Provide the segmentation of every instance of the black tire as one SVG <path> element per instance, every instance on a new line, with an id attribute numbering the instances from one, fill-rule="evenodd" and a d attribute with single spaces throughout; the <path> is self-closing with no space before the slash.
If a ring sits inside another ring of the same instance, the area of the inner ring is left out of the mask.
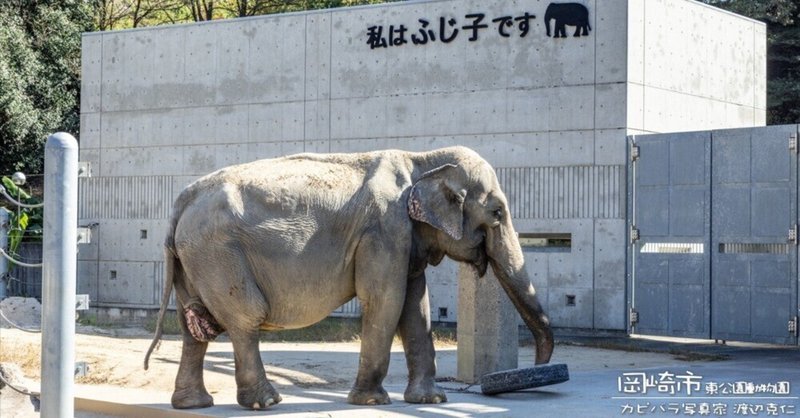
<path id="1" fill-rule="evenodd" d="M 528 368 L 507 370 L 488 374 L 483 376 L 480 381 L 482 394 L 490 395 L 521 390 L 560 383 L 564 382 L 569 380 L 569 372 L 566 364 L 545 364 Z"/>

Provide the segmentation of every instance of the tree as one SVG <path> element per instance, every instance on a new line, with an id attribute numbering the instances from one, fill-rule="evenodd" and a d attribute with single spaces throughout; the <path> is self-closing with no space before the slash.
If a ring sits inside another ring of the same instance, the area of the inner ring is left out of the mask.
<path id="1" fill-rule="evenodd" d="M 127 2 L 119 0 L 92 0 L 94 11 L 95 28 L 101 31 L 112 30 L 116 27 L 119 28 L 120 23 L 125 20 L 129 14 L 132 6 Z"/>
<path id="2" fill-rule="evenodd" d="M 296 11 L 311 10 L 358 5 L 383 3 L 396 0 L 290 0 L 223 0 L 219 2 L 219 8 L 225 11 L 229 17 L 243 17 Z"/>
<path id="3" fill-rule="evenodd" d="M 701 0 L 701 1 L 766 23 L 768 36 L 767 76 L 768 124 L 783 124 L 800 123 L 800 7 L 795 0 Z"/>
<path id="4" fill-rule="evenodd" d="M 212 20 L 214 18 L 215 0 L 183 0 L 185 6 L 189 8 L 191 17 L 195 22 L 208 21 Z"/>
<path id="5" fill-rule="evenodd" d="M 147 24 L 158 24 L 166 22 L 175 23 L 175 21 L 171 16 L 175 15 L 183 6 L 182 2 L 178 0 L 128 0 L 131 6 L 129 15 L 132 29 L 142 26 L 150 26 Z"/>
<path id="6" fill-rule="evenodd" d="M 264 14 L 278 2 L 275 0 L 232 0 L 219 7 L 231 15 L 237 17 L 246 17 Z"/>
<path id="7" fill-rule="evenodd" d="M 81 40 L 80 34 L 92 28 L 92 13 L 83 0 L 66 0 L 58 2 L 43 0 L 26 0 L 12 1 L 6 0 L 0 11 L 0 173 L 10 173 L 20 170 L 28 174 L 41 172 L 43 168 L 43 149 L 46 138 L 50 133 L 63 130 L 79 135 L 79 108 L 78 108 Z"/>

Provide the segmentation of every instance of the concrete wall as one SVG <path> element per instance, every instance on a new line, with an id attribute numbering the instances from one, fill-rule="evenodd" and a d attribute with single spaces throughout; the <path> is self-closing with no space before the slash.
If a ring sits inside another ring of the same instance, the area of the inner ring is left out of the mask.
<path id="1" fill-rule="evenodd" d="M 556 326 L 625 330 L 625 138 L 628 133 L 750 126 L 764 123 L 764 25 L 685 0 L 584 0 L 592 29 L 588 36 L 560 38 L 546 37 L 543 19 L 549 0 L 451 0 L 423 1 L 83 35 L 81 159 L 92 162 L 94 177 L 83 181 L 80 213 L 81 223 L 97 222 L 92 247 L 81 247 L 79 288 L 102 306 L 148 308 L 157 305 L 162 278 L 161 245 L 173 197 L 192 179 L 229 164 L 301 152 L 350 152 L 390 148 L 425 150 L 457 144 L 474 148 L 496 167 L 509 200 L 520 233 L 572 233 L 570 252 L 526 252 L 533 280 Z M 433 319 L 457 320 L 457 265 L 447 262 L 429 272 Z M 368 27 L 382 26 L 386 37 L 390 26 L 407 28 L 405 45 L 371 49 L 368 43 Z M 536 15 L 525 38 L 517 25 L 503 28 L 511 36 L 503 37 L 494 18 L 527 14 Z M 409 37 L 420 29 L 420 19 L 427 19 L 438 41 L 416 46 Z M 467 14 L 484 13 L 486 28 L 471 42 Z M 453 42 L 442 42 L 439 28 L 444 21 L 445 37 L 460 29 Z M 575 296 L 575 306 L 565 306 L 567 295 Z M 439 308 L 447 308 L 447 317 L 439 317 Z"/>
<path id="2" fill-rule="evenodd" d="M 688 131 L 714 129 L 720 126 L 757 126 L 766 124 L 766 28 L 764 24 L 693 1 L 657 0 L 630 1 L 628 16 L 629 35 L 628 40 L 628 127 L 639 133 Z"/>

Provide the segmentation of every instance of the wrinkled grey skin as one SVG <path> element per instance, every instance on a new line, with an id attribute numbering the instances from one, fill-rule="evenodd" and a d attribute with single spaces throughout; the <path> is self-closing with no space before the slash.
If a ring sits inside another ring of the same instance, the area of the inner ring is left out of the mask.
<path id="1" fill-rule="evenodd" d="M 352 297 L 358 297 L 363 309 L 361 353 L 358 374 L 347 401 L 361 405 L 391 403 L 381 383 L 387 373 L 393 336 L 400 332 L 410 373 L 404 400 L 414 403 L 446 402 L 446 393 L 433 382 L 436 373 L 425 272 L 426 265 L 438 265 L 444 256 L 473 265 L 482 276 L 489 264 L 535 337 L 537 345 L 536 363 L 548 363 L 553 349 L 552 332 L 524 268 L 524 260 L 510 216 L 506 200 L 491 166 L 474 152 L 461 146 L 424 153 L 389 151 L 355 154 L 299 155 L 228 167 L 203 177 L 186 188 L 177 199 L 166 244 L 167 275 L 157 331 L 144 366 L 161 335 L 161 323 L 173 285 L 180 313 L 189 298 L 198 298 L 228 334 L 234 350 L 238 403 L 246 408 L 263 409 L 282 400 L 266 378 L 258 344 L 259 330 L 301 328 L 318 322 Z M 172 401 L 174 408 L 194 408 L 214 405 L 203 383 L 203 359 L 208 344 L 194 339 L 186 329 L 186 319 L 179 315 L 184 332 L 182 355 Z"/>

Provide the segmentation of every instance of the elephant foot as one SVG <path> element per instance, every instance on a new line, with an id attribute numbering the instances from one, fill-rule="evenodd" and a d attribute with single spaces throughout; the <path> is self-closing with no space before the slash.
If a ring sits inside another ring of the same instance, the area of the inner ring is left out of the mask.
<path id="1" fill-rule="evenodd" d="M 356 405 L 387 405 L 392 403 L 388 394 L 381 385 L 375 390 L 368 391 L 362 390 L 352 389 L 348 396 L 348 403 Z"/>
<path id="2" fill-rule="evenodd" d="M 407 403 L 435 404 L 447 402 L 447 397 L 444 391 L 434 383 L 432 379 L 415 383 L 410 383 L 405 391 L 404 398 Z"/>
<path id="3" fill-rule="evenodd" d="M 272 386 L 271 384 L 267 383 L 266 385 L 259 388 L 239 388 L 237 392 L 237 401 L 240 406 L 247 409 L 258 410 L 265 409 L 282 401 L 282 397 L 278 393 Z"/>
<path id="4" fill-rule="evenodd" d="M 177 390 L 173 393 L 171 400 L 172 407 L 176 409 L 189 409 L 210 407 L 214 405 L 213 399 L 209 393 L 203 388 L 198 389 L 194 388 L 189 388 L 185 389 Z"/>

